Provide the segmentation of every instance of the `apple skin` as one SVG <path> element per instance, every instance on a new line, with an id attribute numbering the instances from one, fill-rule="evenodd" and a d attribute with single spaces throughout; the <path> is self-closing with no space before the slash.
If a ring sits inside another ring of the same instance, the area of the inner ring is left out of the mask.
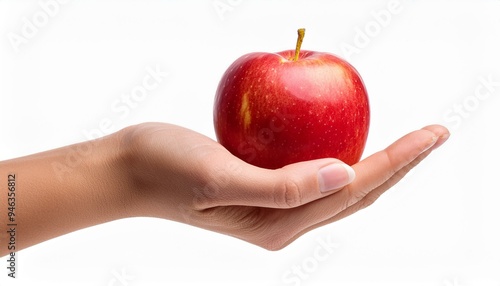
<path id="1" fill-rule="evenodd" d="M 361 158 L 366 142 L 369 128 L 370 114 L 367 92 L 361 77 L 354 67 L 344 60 L 332 54 L 305 50 L 300 51 L 298 60 L 293 61 L 295 50 L 289 50 L 276 53 L 251 53 L 241 57 L 231 64 L 221 79 L 216 92 L 214 104 L 214 127 L 218 142 L 234 155 L 255 166 L 271 169 L 276 169 L 295 162 L 324 158 L 337 158 L 350 165 L 357 163 Z"/>

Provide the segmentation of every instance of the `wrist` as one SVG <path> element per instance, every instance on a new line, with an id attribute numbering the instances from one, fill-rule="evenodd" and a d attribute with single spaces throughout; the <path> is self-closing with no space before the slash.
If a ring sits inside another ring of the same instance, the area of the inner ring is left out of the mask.
<path id="1" fill-rule="evenodd" d="M 106 137 L 102 138 L 92 159 L 92 164 L 96 167 L 91 171 L 96 178 L 94 181 L 96 190 L 101 190 L 98 192 L 104 194 L 104 198 L 102 207 L 108 210 L 110 215 L 109 220 L 119 219 L 136 216 L 140 208 L 139 203 L 141 198 L 135 188 L 134 177 L 134 162 L 136 155 L 133 149 L 127 141 L 134 128 L 133 126 L 125 128 Z"/>
<path id="2" fill-rule="evenodd" d="M 149 136 L 149 124 L 144 123 L 127 127 L 109 136 L 108 145 L 104 149 L 113 150 L 107 153 L 110 175 L 113 179 L 114 196 L 113 203 L 115 209 L 120 218 L 144 216 L 150 216 L 151 202 L 155 200 L 148 191 L 153 189 L 157 189 L 157 177 L 150 172 L 146 172 L 153 162 L 147 158 L 144 151 L 148 149 L 147 143 L 151 136 Z"/>

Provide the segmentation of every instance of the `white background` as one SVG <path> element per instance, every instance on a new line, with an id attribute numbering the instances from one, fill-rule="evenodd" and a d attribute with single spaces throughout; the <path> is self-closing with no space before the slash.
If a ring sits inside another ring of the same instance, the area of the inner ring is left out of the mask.
<path id="1" fill-rule="evenodd" d="M 87 140 L 90 134 L 107 134 L 132 124 L 148 121 L 169 122 L 187 127 L 214 138 L 212 123 L 213 96 L 220 77 L 231 62 L 245 53 L 257 51 L 275 52 L 294 48 L 297 27 L 307 28 L 303 49 L 331 52 L 349 59 L 363 77 L 370 97 L 372 120 L 365 156 L 385 147 L 403 134 L 433 123 L 445 124 L 452 133 L 449 141 L 370 207 L 341 221 L 308 233 L 280 252 L 270 252 L 230 237 L 165 220 L 140 218 L 117 221 L 75 232 L 18 252 L 18 280 L 8 279 L 5 258 L 0 263 L 0 285 L 373 285 L 500 286 L 500 218 L 498 177 L 500 105 L 500 1 L 277 1 L 234 0 L 180 1 L 15 1 L 1 0 L 0 5 L 0 161 Z M 148 75 L 148 66 L 169 74 L 125 113 L 113 109 Z M 293 283 L 287 282 L 294 268 L 301 267 L 304 274 Z M 335 249 L 327 253 L 320 242 L 335 241 Z M 319 261 L 314 254 L 318 248 L 329 255 Z M 112 123 L 111 128 L 98 131 L 103 120 Z"/>

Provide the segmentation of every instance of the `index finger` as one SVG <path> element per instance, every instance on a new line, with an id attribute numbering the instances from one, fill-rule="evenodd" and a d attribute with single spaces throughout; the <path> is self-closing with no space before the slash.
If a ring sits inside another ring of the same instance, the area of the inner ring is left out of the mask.
<path id="1" fill-rule="evenodd" d="M 331 195 L 309 203 L 294 209 L 286 210 L 275 210 L 281 212 L 277 221 L 276 228 L 281 228 L 282 235 L 289 235 L 289 241 L 293 241 L 297 237 L 313 228 L 321 225 L 346 209 L 360 201 L 373 190 L 386 182 L 397 172 L 411 163 L 421 154 L 436 144 L 439 136 L 427 129 L 422 129 L 410 133 L 404 136 L 385 149 L 370 156 L 353 166 L 357 175 L 355 180 L 341 190 Z M 283 230 L 282 225 L 292 225 L 294 226 Z"/>

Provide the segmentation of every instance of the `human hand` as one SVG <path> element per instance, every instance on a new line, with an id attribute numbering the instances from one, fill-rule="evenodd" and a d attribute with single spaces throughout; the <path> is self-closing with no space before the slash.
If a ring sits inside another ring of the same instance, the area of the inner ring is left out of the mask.
<path id="1" fill-rule="evenodd" d="M 129 196 L 134 198 L 129 206 L 131 215 L 158 217 L 181 222 L 235 237 L 270 250 L 281 249 L 308 231 L 348 216 L 372 204 L 378 197 L 395 184 L 407 173 L 449 137 L 448 129 L 438 125 L 432 125 L 405 135 L 385 149 L 370 156 L 349 168 L 337 159 L 328 158 L 296 163 L 274 170 L 259 168 L 244 162 L 230 153 L 221 145 L 209 138 L 190 130 L 174 125 L 159 123 L 146 123 L 127 128 L 119 132 L 121 147 L 126 151 L 122 160 L 123 180 Z"/>

